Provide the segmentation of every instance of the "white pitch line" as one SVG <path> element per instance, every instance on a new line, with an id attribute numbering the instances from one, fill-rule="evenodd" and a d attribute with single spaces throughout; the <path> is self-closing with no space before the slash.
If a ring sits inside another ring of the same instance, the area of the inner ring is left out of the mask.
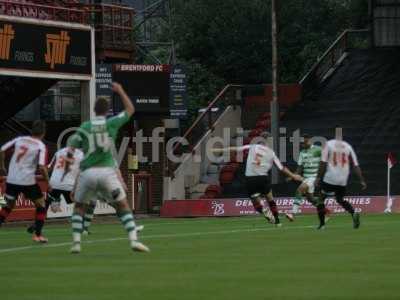
<path id="1" fill-rule="evenodd" d="M 161 226 L 170 225 L 174 225 L 181 226 L 182 224 L 205 223 L 209 223 L 214 220 L 221 221 L 223 220 L 216 218 L 211 218 L 202 217 L 194 220 L 185 220 L 183 217 L 180 221 L 172 222 L 148 222 L 144 221 L 143 223 L 141 219 L 134 220 L 138 223 L 147 227 Z M 51 224 L 46 224 L 45 231 L 54 233 L 55 232 L 65 232 L 65 227 L 70 228 L 70 223 L 61 224 L 55 224 L 49 223 Z M 241 217 L 232 217 L 229 221 L 229 223 L 238 222 L 243 222 L 244 220 L 249 221 L 260 220 L 258 216 L 245 216 Z M 25 227 L 19 227 L 19 230 L 14 230 L 10 227 L 6 228 L 5 232 L 0 231 L 0 236 L 11 235 L 17 234 L 21 232 L 21 228 L 27 228 Z M 116 218 L 115 222 L 103 223 L 93 223 L 94 226 L 106 226 L 111 225 L 120 224 Z M 302 218 L 308 216 L 299 216 L 296 218 Z M 215 223 L 219 225 L 225 223 L 221 222 L 219 223 Z"/>
<path id="2" fill-rule="evenodd" d="M 143 235 L 142 239 L 166 238 L 183 237 L 210 235 L 228 234 L 237 233 L 253 232 L 262 231 L 276 231 L 296 229 L 300 229 L 315 228 L 315 226 L 311 225 L 305 226 L 294 226 L 278 228 L 272 227 L 257 227 L 242 229 L 228 230 L 216 231 L 194 232 L 178 234 L 169 234 Z M 40 246 L 39 245 L 31 246 L 16 247 L 12 248 L 0 249 L 0 254 L 5 253 L 13 252 L 36 249 L 56 248 L 71 245 L 71 242 L 64 242 L 62 243 L 49 244 Z M 127 240 L 127 237 L 118 237 L 120 238 L 103 239 L 88 241 L 83 241 L 82 244 L 88 244 L 105 243 L 109 242 Z M 347 227 L 352 228 L 348 225 L 342 224 L 344 225 L 330 225 L 329 228 L 336 228 Z M 373 225 L 383 225 L 392 224 L 398 222 L 380 222 Z"/>
<path id="3" fill-rule="evenodd" d="M 243 229 L 230 230 L 216 231 L 196 232 L 177 234 L 167 234 L 147 235 L 149 236 L 143 235 L 142 240 L 150 239 L 164 238 L 187 237 L 195 236 L 212 235 L 226 234 L 241 233 L 249 232 L 266 231 L 275 231 L 293 229 L 300 229 L 313 228 L 316 226 L 312 226 L 295 226 L 283 228 L 270 228 L 262 227 Z M 61 243 L 50 244 L 39 246 L 40 245 L 30 246 L 16 247 L 12 248 L 0 249 L 0 254 L 5 253 L 36 249 L 51 248 L 55 248 L 67 246 L 71 245 L 71 242 L 65 242 Z M 90 244 L 105 243 L 109 242 L 127 240 L 127 237 L 120 237 L 118 238 L 102 239 L 90 241 L 82 241 L 83 244 Z"/>

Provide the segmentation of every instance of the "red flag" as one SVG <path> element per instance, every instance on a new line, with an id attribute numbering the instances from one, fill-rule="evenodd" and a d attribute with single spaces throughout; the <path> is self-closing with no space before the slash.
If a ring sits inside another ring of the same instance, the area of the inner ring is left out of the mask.
<path id="1" fill-rule="evenodd" d="M 388 168 L 391 169 L 397 162 L 393 154 L 394 153 L 389 152 L 387 158 Z"/>

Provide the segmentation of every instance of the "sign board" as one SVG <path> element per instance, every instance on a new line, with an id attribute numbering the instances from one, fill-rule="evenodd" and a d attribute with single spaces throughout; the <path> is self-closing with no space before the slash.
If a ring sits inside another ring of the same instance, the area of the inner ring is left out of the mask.
<path id="1" fill-rule="evenodd" d="M 53 26 L 34 23 L 0 20 L 0 70 L 26 71 L 30 71 L 69 75 L 91 75 L 92 58 L 91 31 L 88 29 L 69 28 L 64 26 Z"/>
<path id="2" fill-rule="evenodd" d="M 96 67 L 96 93 L 97 97 L 111 97 L 113 93 L 111 89 L 112 79 L 112 65 L 110 64 L 97 64 Z"/>
<path id="3" fill-rule="evenodd" d="M 255 215 L 259 214 L 254 209 L 250 199 L 242 198 L 244 199 L 227 199 L 193 200 L 169 200 L 165 201 L 161 209 L 161 217 L 209 217 L 222 216 L 220 217 Z M 363 213 L 383 213 L 386 207 L 386 197 L 380 196 L 353 196 L 344 198 L 353 205 L 356 211 Z M 287 213 L 291 212 L 294 198 L 275 198 L 276 203 L 280 213 Z M 326 207 L 334 213 L 345 213 L 344 209 L 331 198 L 326 199 Z M 304 202 L 301 207 L 301 214 L 315 214 L 317 209 L 308 202 Z M 393 197 L 392 212 L 400 212 L 400 196 Z"/>
<path id="4" fill-rule="evenodd" d="M 170 65 L 142 65 L 120 64 L 114 65 L 113 80 L 122 84 L 127 93 L 134 103 L 137 113 L 148 113 L 169 114 L 169 93 L 170 71 Z M 118 107 L 117 105 L 122 105 L 116 95 L 116 97 L 114 113 L 118 113 L 118 111 L 122 110 L 122 106 Z"/>
<path id="5" fill-rule="evenodd" d="M 170 114 L 172 118 L 185 118 L 187 115 L 187 79 L 185 71 L 183 67 L 178 65 L 171 66 L 170 81 Z"/>
<path id="6" fill-rule="evenodd" d="M 35 211 L 35 207 L 33 203 L 27 199 L 22 195 L 20 195 L 16 202 L 16 207 L 6 220 L 9 221 L 21 221 L 25 220 L 29 221 L 34 219 Z M 72 214 L 73 205 L 68 205 L 63 199 L 61 202 L 61 209 L 62 211 L 58 213 L 54 213 L 49 209 L 47 217 L 50 218 L 66 217 L 70 217 Z M 99 215 L 104 214 L 115 214 L 115 209 L 103 202 L 98 201 L 95 211 L 95 214 Z M 39 180 L 38 182 L 41 189 L 46 198 L 46 193 L 47 187 L 44 181 Z M 2 180 L 0 180 L 0 194 L 5 194 L 5 182 Z"/>

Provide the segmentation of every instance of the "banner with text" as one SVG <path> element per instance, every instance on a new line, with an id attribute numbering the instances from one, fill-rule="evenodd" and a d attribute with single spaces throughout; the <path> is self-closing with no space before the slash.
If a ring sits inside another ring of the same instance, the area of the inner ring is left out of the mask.
<path id="1" fill-rule="evenodd" d="M 183 67 L 179 65 L 174 65 L 171 70 L 170 79 L 170 114 L 172 118 L 185 118 L 187 115 L 187 79 L 185 71 Z"/>
<path id="2" fill-rule="evenodd" d="M 21 221 L 25 220 L 29 221 L 34 219 L 35 212 L 35 208 L 32 202 L 27 199 L 22 195 L 20 195 L 16 202 L 16 207 L 6 220 L 9 221 Z M 61 212 L 54 213 L 49 210 L 47 217 L 50 218 L 71 217 L 72 213 L 72 205 L 68 205 L 63 199 L 61 202 Z M 106 214 L 114 214 L 115 212 L 114 208 L 110 207 L 110 206 L 103 202 L 98 201 L 95 212 L 95 214 L 99 215 Z M 0 196 L 4 197 L 5 189 L 5 182 L 0 180 Z M 43 181 L 39 181 L 39 185 L 45 196 L 46 196 L 47 185 Z"/>
<path id="3" fill-rule="evenodd" d="M 92 61 L 91 50 L 91 31 L 89 30 L 27 23 L 12 21 L 0 21 L 0 69 L 31 71 L 36 71 L 50 73 L 55 73 L 83 75 L 91 75 L 91 67 Z"/>
<path id="4" fill-rule="evenodd" d="M 161 209 L 161 217 L 206 217 L 219 216 L 223 217 L 232 216 L 256 215 L 257 213 L 254 209 L 250 199 L 211 199 L 209 200 L 169 200 L 165 201 Z M 352 196 L 344 198 L 348 201 L 355 207 L 356 211 L 363 213 L 383 213 L 386 207 L 386 197 L 382 196 Z M 290 212 L 293 204 L 294 198 L 275 198 L 280 213 Z M 343 213 L 344 209 L 332 198 L 327 198 L 326 203 L 327 207 L 334 213 Z M 315 207 L 306 201 L 301 205 L 301 213 L 306 214 L 316 213 Z M 392 212 L 400 212 L 400 195 L 393 198 L 393 203 Z"/>

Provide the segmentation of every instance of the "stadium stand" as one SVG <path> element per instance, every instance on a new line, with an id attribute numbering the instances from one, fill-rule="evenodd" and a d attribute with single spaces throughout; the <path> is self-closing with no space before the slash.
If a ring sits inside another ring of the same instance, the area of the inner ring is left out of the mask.
<path id="1" fill-rule="evenodd" d="M 384 195 L 386 191 L 386 181 L 381 179 L 386 177 L 386 155 L 390 152 L 397 153 L 400 146 L 398 126 L 400 109 L 397 102 L 400 91 L 400 68 L 398 64 L 399 48 L 393 47 L 372 47 L 370 30 L 345 30 L 301 81 L 302 102 L 292 90 L 282 88 L 280 92 L 281 126 L 286 128 L 288 165 L 291 169 L 297 168 L 292 154 L 293 150 L 289 139 L 296 130 L 316 136 L 324 137 L 328 139 L 334 136 L 336 126 L 343 128 L 344 139 L 351 143 L 359 155 L 359 159 L 369 185 L 366 195 Z M 201 176 L 190 176 L 190 182 L 186 184 L 186 197 L 191 199 L 217 197 L 229 198 L 246 197 L 244 181 L 244 164 L 238 164 L 234 158 L 230 163 L 208 163 L 207 167 L 200 168 Z M 241 105 L 241 125 L 244 130 L 242 137 L 245 145 L 270 127 L 269 99 L 269 87 L 253 86 L 245 88 L 241 87 L 244 101 Z M 277 196 L 292 196 L 296 186 L 282 183 L 273 188 Z M 348 195 L 359 195 L 360 191 L 358 185 L 350 184 Z M 399 170 L 393 170 L 392 178 L 399 178 Z M 398 186 L 393 187 L 392 194 L 398 194 L 400 190 Z M 220 136 L 215 132 L 209 133 L 203 130 L 204 135 Z M 239 136 L 234 136 L 231 140 L 233 145 Z M 191 136 L 190 131 L 194 132 L 192 127 L 185 136 Z M 213 129 L 215 125 L 211 124 L 207 127 Z M 203 119 L 207 116 L 198 116 Z"/>
<path id="2" fill-rule="evenodd" d="M 368 50 L 351 50 L 333 75 L 310 94 L 303 102 L 287 112 L 283 119 L 281 125 L 287 128 L 289 134 L 299 128 L 313 135 L 318 136 L 333 137 L 333 127 L 338 126 L 343 128 L 344 139 L 353 145 L 357 153 L 369 185 L 367 195 L 384 195 L 386 191 L 386 181 L 381 179 L 386 177 L 386 163 L 385 154 L 391 152 L 396 153 L 400 147 L 400 133 L 397 129 L 400 121 L 400 107 L 398 103 L 400 92 L 400 68 L 398 61 L 400 54 L 399 49 L 393 48 L 383 49 L 377 48 Z M 354 195 L 360 194 L 357 186 L 351 185 L 349 189 L 349 194 Z M 398 185 L 393 185 L 393 194 L 398 194 L 400 190 Z M 398 169 L 393 169 L 393 176 L 398 179 L 399 173 Z"/>

